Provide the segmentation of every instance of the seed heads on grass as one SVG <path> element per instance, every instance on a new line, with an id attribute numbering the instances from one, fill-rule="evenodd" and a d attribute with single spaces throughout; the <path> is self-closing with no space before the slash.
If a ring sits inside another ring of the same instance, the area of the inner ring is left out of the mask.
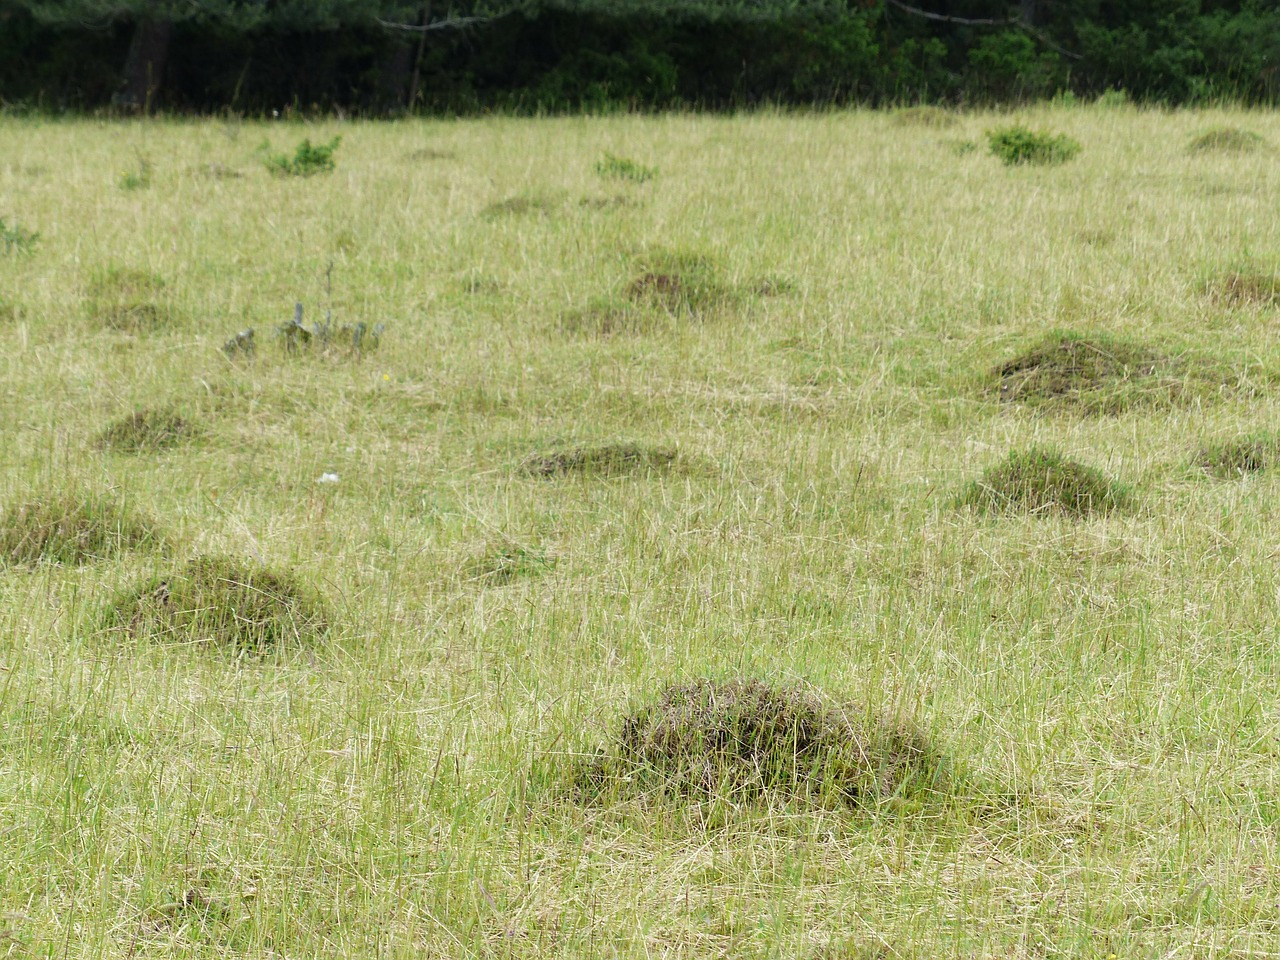
<path id="1" fill-rule="evenodd" d="M 1254 132 L 1231 127 L 1219 127 L 1203 132 L 1192 139 L 1188 148 L 1191 152 L 1202 153 L 1211 152 L 1234 153 L 1254 152 L 1266 146 L 1266 141 L 1262 136 Z"/>
<path id="2" fill-rule="evenodd" d="M 42 561 L 76 565 L 113 557 L 126 550 L 161 547 L 163 537 L 154 521 L 129 509 L 113 495 L 84 491 L 68 491 L 60 494 L 38 497 L 10 505 L 0 517 L 0 562 L 28 565 Z"/>
<path id="3" fill-rule="evenodd" d="M 969 484 L 960 499 L 961 504 L 985 513 L 1056 513 L 1077 519 L 1096 514 L 1106 514 L 1129 508 L 1132 498 L 1127 489 L 1114 482 L 1099 470 L 1063 456 L 1051 450 L 1034 447 L 1027 451 L 1014 451 L 1003 461 L 987 470 L 981 478 Z"/>
<path id="4" fill-rule="evenodd" d="M 165 280 L 145 271 L 120 267 L 111 267 L 92 276 L 87 286 L 85 306 L 89 318 L 112 329 L 137 333 L 157 331 L 171 325 L 176 319 L 175 311 L 169 306 Z"/>
<path id="5" fill-rule="evenodd" d="M 202 643 L 239 652 L 263 652 L 276 647 L 315 639 L 326 630 L 329 618 L 321 595 L 296 577 L 251 562 L 223 556 L 205 556 L 194 559 L 166 574 L 155 576 L 121 593 L 105 613 L 106 627 L 139 639 L 157 639 Z"/>
<path id="6" fill-rule="evenodd" d="M 769 793 L 821 802 L 871 804 L 890 797 L 945 790 L 947 764 L 922 732 L 905 723 L 868 719 L 864 710 L 829 707 L 805 689 L 776 687 L 756 679 L 698 680 L 668 686 L 656 700 L 641 705 L 623 717 L 616 732 L 576 774 L 578 790 L 589 798 L 628 793 L 677 800 L 725 799 L 748 802 Z"/>
<path id="7" fill-rule="evenodd" d="M 618 443 L 593 446 L 581 446 L 547 454 L 537 454 L 526 459 L 520 467 L 524 472 L 538 476 L 549 477 L 574 474 L 609 477 L 633 474 L 641 475 L 667 472 L 677 464 L 679 457 L 675 450 L 661 447 L 650 447 L 632 443 Z"/>
<path id="8" fill-rule="evenodd" d="M 111 424 L 98 435 L 96 444 L 99 448 L 124 453 L 154 452 L 171 448 L 193 439 L 199 432 L 194 424 L 173 410 L 163 408 L 140 410 Z"/>
<path id="9" fill-rule="evenodd" d="M 1206 473 L 1224 479 L 1233 479 L 1273 468 L 1280 460 L 1280 436 L 1273 432 L 1263 432 L 1222 441 L 1209 442 L 1202 445 L 1196 456 L 1196 462 Z"/>
<path id="10" fill-rule="evenodd" d="M 1069 136 L 1037 131 L 1018 125 L 989 130 L 987 136 L 990 151 L 1007 166 L 1028 164 L 1035 165 L 1051 165 L 1063 163 L 1075 157 L 1081 150 L 1080 144 Z"/>

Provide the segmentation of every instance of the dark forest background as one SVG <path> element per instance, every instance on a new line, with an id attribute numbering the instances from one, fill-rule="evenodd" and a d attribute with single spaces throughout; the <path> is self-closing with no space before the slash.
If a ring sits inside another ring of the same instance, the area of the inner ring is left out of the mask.
<path id="1" fill-rule="evenodd" d="M 811 0 L 665 3 L 589 0 L 479 6 L 400 0 L 0 0 L 0 100 L 9 110 L 164 110 L 198 112 L 344 111 L 378 115 L 401 113 L 543 112 L 684 107 L 726 109 L 763 104 L 806 105 L 940 102 L 974 105 L 1123 91 L 1134 100 L 1178 104 L 1230 101 L 1274 104 L 1280 91 L 1280 0 Z"/>

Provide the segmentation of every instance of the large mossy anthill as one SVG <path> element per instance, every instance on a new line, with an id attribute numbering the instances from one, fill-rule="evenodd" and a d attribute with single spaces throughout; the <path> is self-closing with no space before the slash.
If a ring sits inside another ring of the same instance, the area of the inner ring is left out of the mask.
<path id="1" fill-rule="evenodd" d="M 769 794 L 824 803 L 874 803 L 896 795 L 944 790 L 949 767 L 922 731 L 909 724 L 868 718 L 863 710 L 831 707 L 807 690 L 774 686 L 757 679 L 697 680 L 669 685 L 656 699 L 640 705 L 622 718 L 614 735 L 581 767 L 576 778 L 580 791 L 590 799 L 622 795 L 698 801 L 720 798 L 735 801 L 754 800 Z"/>

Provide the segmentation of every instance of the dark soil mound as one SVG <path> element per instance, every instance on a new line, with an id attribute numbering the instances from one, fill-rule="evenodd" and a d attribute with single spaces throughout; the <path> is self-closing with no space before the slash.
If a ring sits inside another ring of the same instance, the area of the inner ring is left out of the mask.
<path id="1" fill-rule="evenodd" d="M 1007 459 L 988 470 L 980 479 L 971 483 L 961 497 L 961 504 L 986 512 L 1017 513 L 1058 513 L 1077 518 L 1125 509 L 1130 506 L 1131 497 L 1128 491 L 1105 476 L 1101 471 L 1045 449 L 1033 448 L 1027 452 L 1012 452 Z"/>
<path id="2" fill-rule="evenodd" d="M 165 576 L 154 577 L 122 594 L 107 614 L 107 626 L 137 638 L 152 638 L 199 642 L 240 651 L 263 651 L 277 646 L 314 638 L 325 630 L 328 619 L 321 596 L 294 577 L 236 559 L 221 557 L 198 557 Z"/>
<path id="3" fill-rule="evenodd" d="M 128 549 L 162 546 L 163 539 L 156 524 L 150 519 L 136 515 L 116 499 L 109 496 L 78 491 L 49 497 L 37 498 L 9 506 L 0 519 L 0 561 L 16 564 L 31 564 L 41 561 L 75 564 L 110 558 Z"/>
<path id="4" fill-rule="evenodd" d="M 737 800 L 756 798 L 768 792 L 855 803 L 880 800 L 896 794 L 940 789 L 947 778 L 946 765 L 920 730 L 884 721 L 866 722 L 863 711 L 830 708 L 805 690 L 777 688 L 758 680 L 699 681 L 669 686 L 659 698 L 624 717 L 615 736 L 581 771 L 577 782 L 589 794 L 630 791 L 696 800 L 716 797 Z"/>
<path id="5" fill-rule="evenodd" d="M 551 476 L 571 474 L 585 474 L 601 476 L 663 472 L 670 470 L 678 461 L 678 453 L 672 449 L 648 447 L 632 443 L 620 443 L 585 447 L 576 447 L 555 453 L 534 455 L 523 461 L 522 468 L 525 472 L 540 476 Z"/>
<path id="6" fill-rule="evenodd" d="M 639 271 L 627 287 L 627 297 L 633 301 L 658 307 L 671 313 L 703 314 L 725 305 L 732 300 L 732 292 L 719 280 L 719 271 L 711 259 L 702 255 L 667 251 L 650 251 L 638 259 Z"/>
<path id="7" fill-rule="evenodd" d="M 129 453 L 164 450 L 193 439 L 199 433 L 195 425 L 172 410 L 164 409 L 148 409 L 139 411 L 112 423 L 97 436 L 96 444 L 99 448 Z"/>

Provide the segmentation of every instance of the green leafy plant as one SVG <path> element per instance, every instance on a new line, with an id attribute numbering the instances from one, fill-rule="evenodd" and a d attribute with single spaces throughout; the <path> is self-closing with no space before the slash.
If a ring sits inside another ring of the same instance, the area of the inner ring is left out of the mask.
<path id="1" fill-rule="evenodd" d="M 991 152 L 1007 166 L 1026 164 L 1043 165 L 1059 164 L 1071 159 L 1081 151 L 1081 145 L 1069 136 L 1037 131 L 1018 125 L 987 131 L 987 137 Z"/>
<path id="2" fill-rule="evenodd" d="M 292 157 L 285 154 L 268 154 L 264 164 L 272 175 L 280 177 L 292 176 L 305 177 L 332 172 L 336 166 L 333 155 L 341 141 L 341 137 L 336 137 L 326 144 L 312 144 L 310 139 L 304 139 L 296 149 Z"/>
<path id="3" fill-rule="evenodd" d="M 16 223 L 8 225 L 4 218 L 0 218 L 0 249 L 7 253 L 15 252 L 20 253 L 32 253 L 39 237 L 38 233 L 27 229 Z"/>
<path id="4" fill-rule="evenodd" d="M 602 177 L 627 180 L 637 183 L 643 183 L 657 176 L 658 172 L 657 168 L 646 166 L 627 158 L 618 156 L 607 152 L 602 159 L 596 163 L 596 173 Z"/>

